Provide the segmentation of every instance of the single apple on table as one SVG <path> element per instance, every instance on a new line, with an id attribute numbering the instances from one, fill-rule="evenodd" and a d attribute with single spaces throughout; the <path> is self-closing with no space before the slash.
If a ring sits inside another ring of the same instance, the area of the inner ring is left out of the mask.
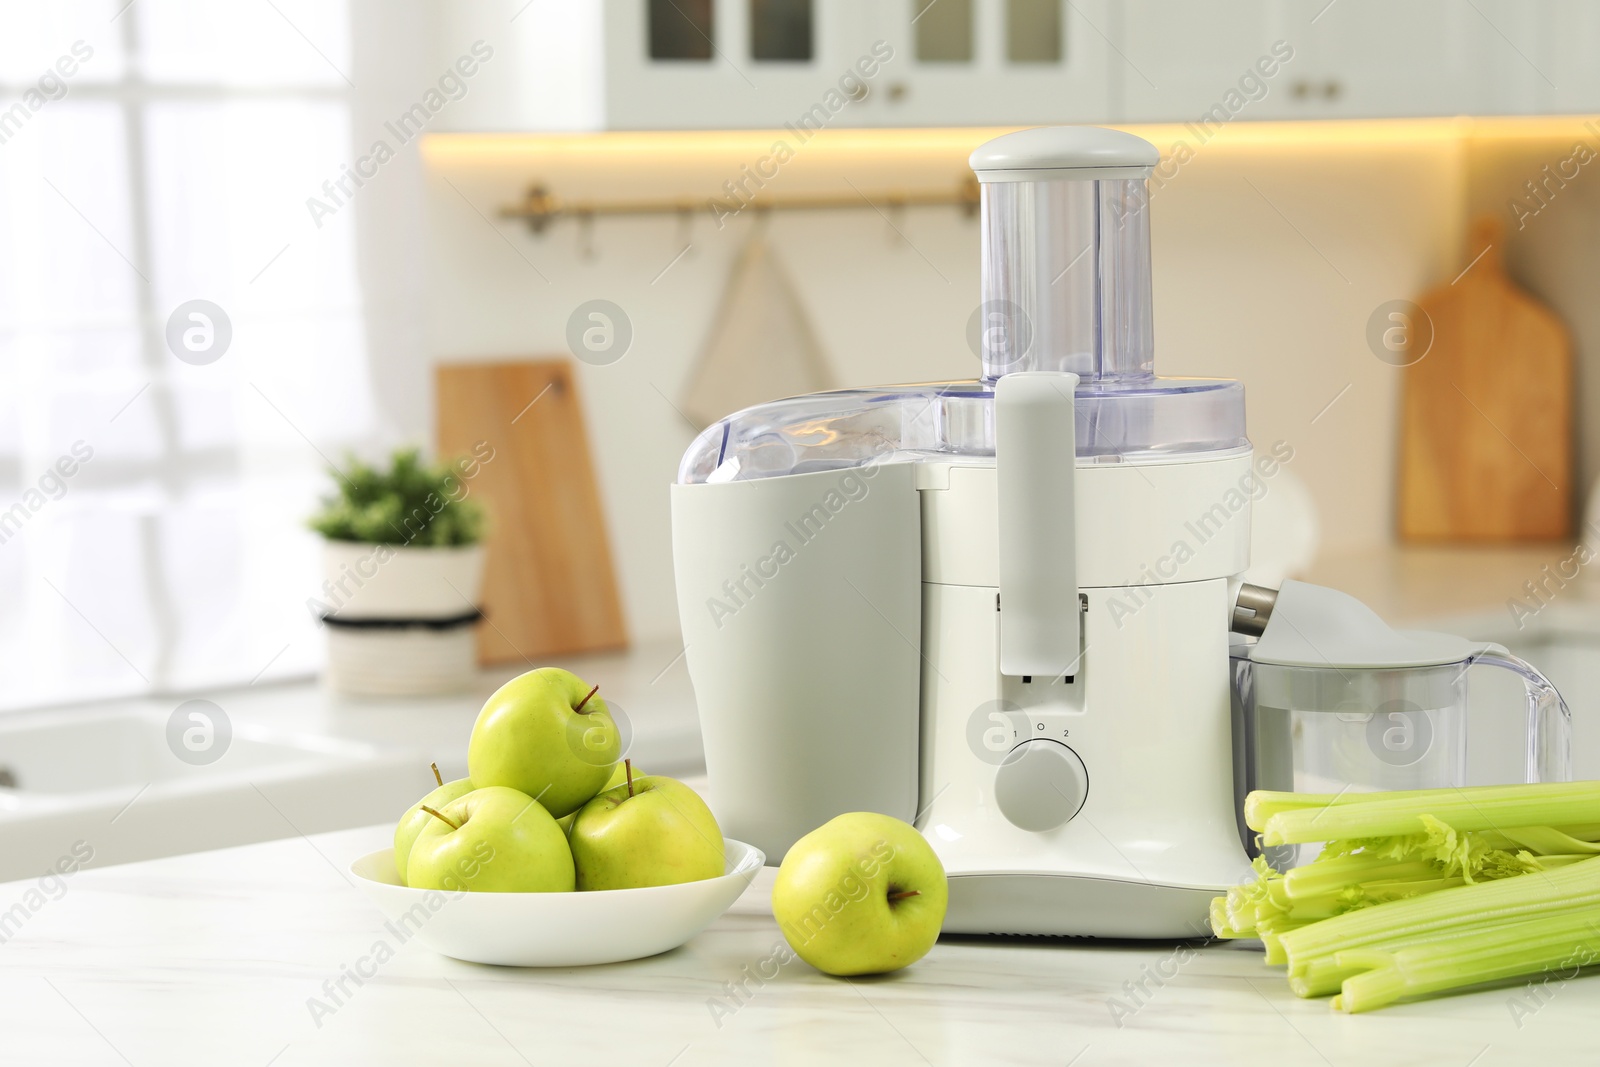
<path id="1" fill-rule="evenodd" d="M 564 834 L 544 807 L 525 794 L 507 787 L 491 786 L 474 790 L 439 809 L 424 808 L 431 820 L 416 837 L 409 855 L 406 883 L 413 888 L 494 892 L 562 892 L 574 890 L 574 862 Z"/>
<path id="2" fill-rule="evenodd" d="M 486 702 L 473 727 L 468 750 L 469 777 L 478 787 L 499 786 L 515 789 L 536 799 L 557 819 L 578 809 L 604 787 L 621 753 L 621 736 L 596 686 L 591 687 L 569 671 L 548 667 L 525 673 L 501 686 Z"/>
<path id="3" fill-rule="evenodd" d="M 905 966 L 926 955 L 938 938 L 948 903 L 947 877 L 936 854 L 919 832 L 901 820 L 877 813 L 857 812 L 840 815 L 795 842 L 783 859 L 772 893 L 773 912 L 787 941 L 796 954 L 822 972 L 842 976 L 889 972 Z"/>
<path id="4" fill-rule="evenodd" d="M 592 891 L 669 885 L 722 876 L 725 871 L 723 836 L 713 815 L 700 797 L 681 781 L 659 776 L 632 777 L 630 761 L 624 761 L 624 783 L 600 793 L 580 809 L 569 833 L 578 889 Z"/>
<path id="5" fill-rule="evenodd" d="M 409 809 L 399 821 L 395 829 L 393 854 L 397 872 L 403 885 L 406 883 L 407 864 L 413 843 L 426 824 L 433 821 L 433 817 L 423 810 L 424 806 L 440 809 L 474 789 L 470 778 L 457 779 L 445 784 L 435 762 L 431 766 L 437 786 Z"/>

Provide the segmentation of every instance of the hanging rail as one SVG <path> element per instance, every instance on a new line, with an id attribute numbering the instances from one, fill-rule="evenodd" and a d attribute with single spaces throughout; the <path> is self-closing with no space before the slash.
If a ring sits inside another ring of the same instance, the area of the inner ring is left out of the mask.
<path id="1" fill-rule="evenodd" d="M 700 211 L 708 211 L 717 219 L 744 211 L 834 210 L 859 208 L 890 209 L 911 206 L 956 206 L 967 216 L 975 215 L 979 202 L 979 183 L 969 176 L 948 192 L 891 190 L 870 195 L 856 191 L 836 194 L 760 195 L 743 201 L 713 197 L 697 200 L 686 198 L 653 198 L 567 201 L 553 194 L 544 184 L 532 184 L 521 202 L 500 208 L 500 218 L 523 218 L 534 233 L 542 233 L 554 222 L 568 217 L 586 220 L 605 215 L 679 215 L 687 218 Z"/>

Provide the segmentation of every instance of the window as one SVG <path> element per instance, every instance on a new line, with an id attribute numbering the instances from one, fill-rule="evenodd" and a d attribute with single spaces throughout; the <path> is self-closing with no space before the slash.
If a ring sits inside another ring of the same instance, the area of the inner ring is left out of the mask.
<path id="1" fill-rule="evenodd" d="M 920 62 L 971 62 L 974 53 L 973 0 L 914 0 L 913 26 L 915 31 L 915 45 L 916 57 Z"/>
<path id="2" fill-rule="evenodd" d="M 751 58 L 763 61 L 810 61 L 813 57 L 813 17 L 811 0 L 750 0 Z"/>
<path id="3" fill-rule="evenodd" d="M 714 33 L 713 0 L 648 0 L 648 39 L 649 57 L 653 60 L 679 60 L 708 61 L 712 58 Z"/>
<path id="4" fill-rule="evenodd" d="M 324 460 L 372 437 L 374 421 L 352 211 L 312 224 L 305 203 L 352 160 L 349 20 L 340 0 L 277 0 L 272 4 L 108 0 L 102 3 L 10 7 L 0 51 L 0 596 L 10 609 L 0 616 L 0 706 L 36 705 L 146 691 L 172 691 L 309 673 L 322 661 L 322 639 L 304 605 L 319 579 L 318 545 L 302 521 L 325 485 Z"/>
<path id="5" fill-rule="evenodd" d="M 1060 63 L 1063 53 L 1063 40 L 1061 21 L 1061 0 L 1007 0 L 1007 59 L 1014 63 Z"/>

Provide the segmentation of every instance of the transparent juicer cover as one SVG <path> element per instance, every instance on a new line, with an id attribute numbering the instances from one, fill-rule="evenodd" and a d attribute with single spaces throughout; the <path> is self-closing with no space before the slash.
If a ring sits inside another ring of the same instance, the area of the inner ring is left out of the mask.
<path id="1" fill-rule="evenodd" d="M 981 301 L 977 340 L 984 370 L 981 379 L 814 393 L 758 405 L 728 416 L 702 433 L 682 458 L 678 481 L 687 484 L 754 479 L 888 462 L 994 455 L 993 384 L 1014 371 L 1066 371 L 1079 374 L 1075 417 L 1078 463 L 1148 461 L 1246 449 L 1243 385 L 1233 380 L 1156 377 L 1153 368 L 1148 177 L 1159 156 L 1153 145 L 1130 134 L 1090 126 L 1022 130 L 985 143 L 970 159 L 981 184 Z"/>

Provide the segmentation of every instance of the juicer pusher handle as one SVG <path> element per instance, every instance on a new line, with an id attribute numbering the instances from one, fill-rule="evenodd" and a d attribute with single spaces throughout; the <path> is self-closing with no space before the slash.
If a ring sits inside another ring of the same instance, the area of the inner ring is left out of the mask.
<path id="1" fill-rule="evenodd" d="M 1064 676 L 1076 674 L 1080 650 L 1080 605 L 1076 571 L 1075 482 L 1075 394 L 1079 376 L 1071 372 L 1023 371 L 1002 375 L 995 385 L 995 443 L 998 497 L 999 647 L 1000 672 L 1007 676 Z"/>

